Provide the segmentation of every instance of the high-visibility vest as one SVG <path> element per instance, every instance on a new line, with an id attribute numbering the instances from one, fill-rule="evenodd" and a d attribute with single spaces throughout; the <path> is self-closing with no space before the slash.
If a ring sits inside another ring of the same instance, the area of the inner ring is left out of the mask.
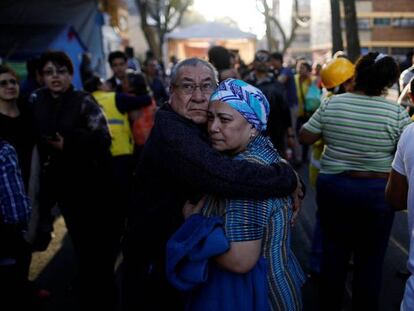
<path id="1" fill-rule="evenodd" d="M 133 149 L 134 147 L 132 134 L 128 118 L 128 114 L 124 114 L 119 111 L 116 106 L 116 92 L 106 92 L 98 90 L 92 93 L 93 96 L 96 100 L 102 107 L 107 118 L 112 138 L 111 152 L 112 156 L 127 155 L 133 154 Z"/>

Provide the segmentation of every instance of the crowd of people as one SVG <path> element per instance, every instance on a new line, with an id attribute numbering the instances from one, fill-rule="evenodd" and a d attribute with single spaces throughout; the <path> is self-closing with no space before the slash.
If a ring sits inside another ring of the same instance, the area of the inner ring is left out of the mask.
<path id="1" fill-rule="evenodd" d="M 113 75 L 105 81 L 91 69 L 88 55 L 84 54 L 81 69 L 83 90 L 75 90 L 72 84 L 74 69 L 70 58 L 63 51 L 48 51 L 28 64 L 28 78 L 20 84 L 16 73 L 4 64 L 0 66 L 0 309 L 33 308 L 38 297 L 28 278 L 32 251 L 47 250 L 53 231 L 53 208 L 57 206 L 65 221 L 76 259 L 77 276 L 74 282 L 81 310 L 104 308 L 111 310 L 303 310 L 302 288 L 308 277 L 317 279 L 320 310 L 341 310 L 349 260 L 354 264 L 352 305 L 354 310 L 378 310 L 383 264 L 395 210 L 409 208 L 409 227 L 413 230 L 411 132 L 410 106 L 414 106 L 414 69 L 410 66 L 400 75 L 399 64 L 390 56 L 373 52 L 364 55 L 354 64 L 343 55 L 336 55 L 323 66 L 298 58 L 295 68 L 286 67 L 282 53 L 258 50 L 251 65 L 244 64 L 237 53 L 216 45 L 208 51 L 208 60 L 189 58 L 176 63 L 167 72 L 151 52 L 141 64 L 134 59 L 131 50 L 110 52 L 108 60 Z M 304 271 L 292 251 L 291 240 L 293 227 L 306 191 L 304 183 L 294 168 L 309 165 L 310 184 L 316 189 L 317 213 L 308 271 Z M 414 278 L 412 274 L 407 283 L 401 310 L 414 310 Z M 401 78 L 401 105 L 385 99 L 386 92 Z M 414 237 L 411 237 L 409 272 L 414 273 Z M 115 280 L 115 262 L 121 254 L 120 283 Z M 36 221 L 31 216 L 32 208 L 36 207 Z"/>

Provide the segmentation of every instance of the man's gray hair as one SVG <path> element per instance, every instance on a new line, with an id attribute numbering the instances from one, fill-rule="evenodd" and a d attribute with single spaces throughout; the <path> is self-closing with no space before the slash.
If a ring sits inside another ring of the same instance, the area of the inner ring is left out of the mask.
<path id="1" fill-rule="evenodd" d="M 171 85 L 175 85 L 177 81 L 178 77 L 178 73 L 181 68 L 187 66 L 194 66 L 192 67 L 200 66 L 204 66 L 211 70 L 212 76 L 216 85 L 218 82 L 218 73 L 214 66 L 209 62 L 201 59 L 193 57 L 194 58 L 191 58 L 185 59 L 176 64 L 172 69 L 170 77 L 170 81 Z"/>

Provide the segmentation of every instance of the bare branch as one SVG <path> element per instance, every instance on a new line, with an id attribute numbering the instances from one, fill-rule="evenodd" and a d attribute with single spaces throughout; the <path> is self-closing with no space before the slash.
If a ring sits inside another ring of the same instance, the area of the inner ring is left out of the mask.
<path id="1" fill-rule="evenodd" d="M 265 17 L 266 29 L 266 36 L 268 43 L 269 49 L 272 49 L 276 47 L 276 42 L 274 38 L 271 33 L 272 25 L 276 27 L 281 36 L 283 46 L 282 50 L 285 51 L 291 44 L 294 40 L 296 31 L 299 26 L 306 26 L 310 23 L 307 21 L 303 21 L 299 16 L 299 7 L 298 0 L 294 0 L 293 5 L 292 24 L 291 33 L 288 39 L 285 31 L 280 23 L 276 17 L 274 16 L 272 11 L 269 7 L 266 0 L 256 0 L 256 7 L 259 12 Z"/>
<path id="2" fill-rule="evenodd" d="M 141 17 L 141 26 L 150 49 L 153 50 L 157 58 L 162 57 L 162 44 L 165 34 L 176 28 L 181 22 L 184 13 L 192 3 L 194 0 L 135 0 L 139 9 Z M 154 26 L 148 25 L 149 17 L 155 22 Z"/>
<path id="3" fill-rule="evenodd" d="M 282 37 L 283 45 L 285 48 L 287 40 L 286 35 L 279 21 L 273 16 L 270 17 L 271 20 L 275 25 L 278 29 Z"/>
<path id="4" fill-rule="evenodd" d="M 175 23 L 167 29 L 168 32 L 172 31 L 174 29 L 181 24 L 181 23 L 184 13 L 192 3 L 194 1 L 190 0 L 188 0 L 183 3 L 181 8 L 176 9 L 176 12 L 178 12 L 178 17 Z"/>

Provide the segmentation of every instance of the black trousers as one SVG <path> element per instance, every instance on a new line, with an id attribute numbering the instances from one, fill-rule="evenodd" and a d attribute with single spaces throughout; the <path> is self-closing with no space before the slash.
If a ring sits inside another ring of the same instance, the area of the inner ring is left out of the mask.
<path id="1" fill-rule="evenodd" d="M 13 226 L 5 225 L 0 225 L 5 230 L 1 230 L 0 255 L 0 310 L 18 310 L 21 308 L 27 308 L 31 307 L 32 297 L 32 290 L 28 280 L 28 275 L 31 259 L 31 248 L 28 242 L 23 237 L 21 233 L 13 229 Z M 4 228 L 9 226 L 10 230 Z"/>
<path id="2" fill-rule="evenodd" d="M 145 310 L 184 310 L 184 301 L 182 293 L 171 286 L 166 278 L 165 269 L 165 243 L 153 240 L 147 236 L 141 238 L 137 236 L 127 234 L 124 240 L 123 246 L 122 279 L 122 311 Z"/>

